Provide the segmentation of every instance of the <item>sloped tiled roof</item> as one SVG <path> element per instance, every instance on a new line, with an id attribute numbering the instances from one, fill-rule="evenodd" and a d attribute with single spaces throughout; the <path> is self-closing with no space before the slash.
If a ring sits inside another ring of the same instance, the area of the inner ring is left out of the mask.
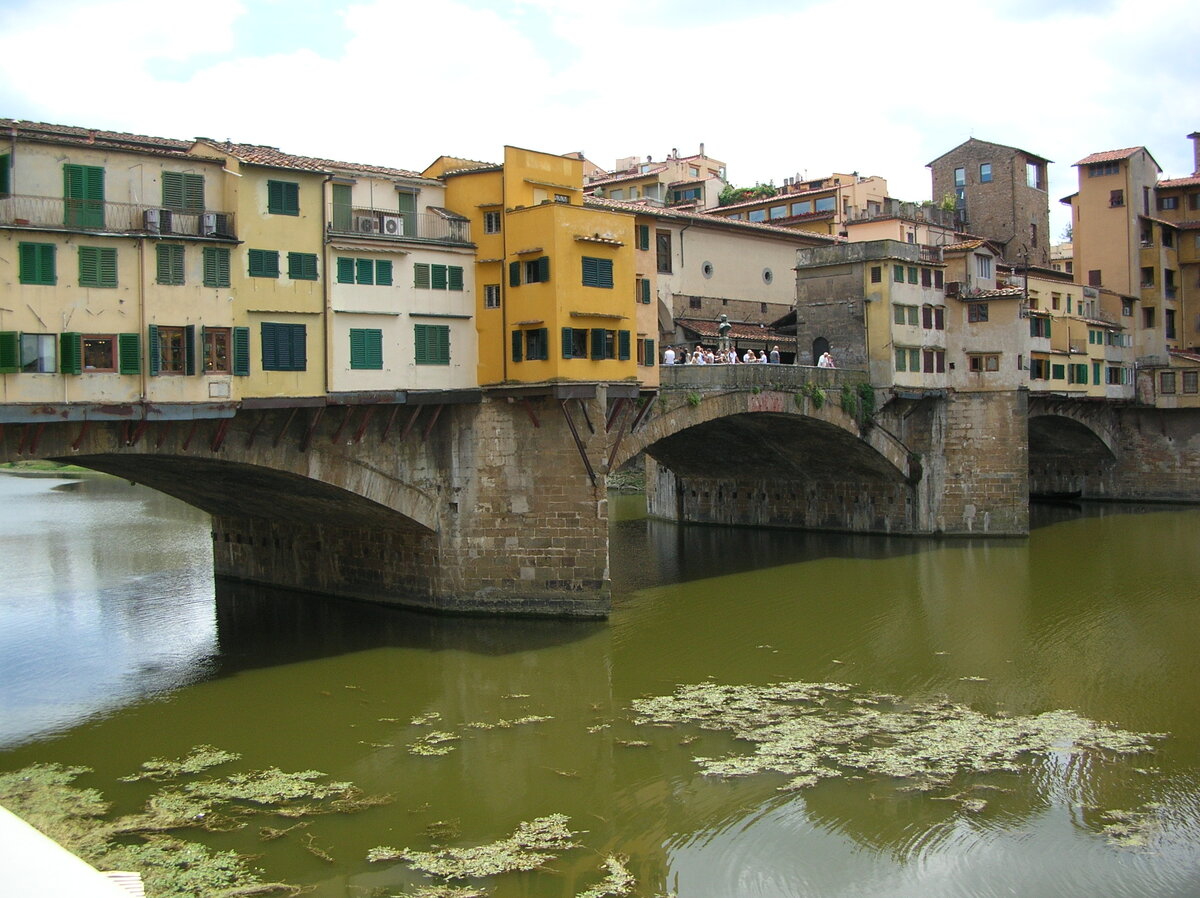
<path id="1" fill-rule="evenodd" d="M 788 339 L 788 335 L 778 334 L 765 326 L 730 322 L 729 336 L 734 340 L 743 339 L 767 340 L 782 339 Z M 719 338 L 719 321 L 707 319 L 677 318 L 675 323 L 702 337 Z"/>
<path id="2" fill-rule="evenodd" d="M 1169 350 L 1169 356 L 1200 364 L 1200 354 L 1177 350 Z"/>
<path id="3" fill-rule="evenodd" d="M 640 171 L 617 173 L 610 173 L 608 177 L 602 178 L 594 178 L 588 182 L 588 187 L 603 187 L 620 182 L 647 177 L 661 172 L 667 169 L 665 165 L 659 165 L 644 172 Z"/>
<path id="4" fill-rule="evenodd" d="M 1128 148 L 1094 153 L 1073 164 L 1077 166 L 1127 159 L 1139 150 L 1145 149 L 1142 145 Z"/>
<path id="5" fill-rule="evenodd" d="M 316 157 L 301 156 L 283 152 L 276 148 L 267 146 L 210 141 L 206 142 L 246 163 L 320 173 L 335 171 L 349 171 L 383 175 L 387 177 L 397 177 L 424 180 L 430 180 L 417 172 L 388 167 L 339 161 Z"/>
<path id="6" fill-rule="evenodd" d="M 1157 185 L 1160 188 L 1170 188 L 1200 185 L 1200 175 L 1193 175 L 1191 176 L 1178 178 L 1174 179 L 1160 180 Z"/>
<path id="7" fill-rule="evenodd" d="M 981 238 L 976 238 L 942 246 L 943 252 L 951 252 L 964 251 L 978 248 L 986 244 L 987 241 Z"/>
<path id="8" fill-rule="evenodd" d="M 926 164 L 926 167 L 931 167 L 940 160 L 969 144 L 991 146 L 1020 153 L 1026 156 L 1049 164 L 1052 160 L 1019 148 L 996 143 L 972 137 Z"/>
<path id="9" fill-rule="evenodd" d="M 781 192 L 772 197 L 762 198 L 756 198 L 722 206 L 713 209 L 711 214 L 719 215 L 727 211 L 734 211 L 747 207 L 782 202 L 789 202 L 794 199 L 835 190 L 848 185 L 838 185 L 830 184 L 823 187 L 791 192 Z"/>
<path id="10" fill-rule="evenodd" d="M 976 293 L 964 294 L 958 298 L 963 301 L 973 301 L 987 299 L 1010 298 L 1021 298 L 1026 294 L 1022 287 L 1007 287 L 990 290 L 982 290 Z"/>
<path id="11" fill-rule="evenodd" d="M 702 222 L 715 226 L 745 229 L 757 232 L 763 232 L 776 236 L 809 239 L 824 243 L 840 243 L 845 242 L 843 238 L 792 228 L 786 228 L 762 223 L 730 219 L 719 216 L 676 208 L 661 208 L 629 201 L 621 201 L 589 196 L 585 200 L 585 205 L 638 214 L 652 215 L 660 218 L 696 222 Z"/>

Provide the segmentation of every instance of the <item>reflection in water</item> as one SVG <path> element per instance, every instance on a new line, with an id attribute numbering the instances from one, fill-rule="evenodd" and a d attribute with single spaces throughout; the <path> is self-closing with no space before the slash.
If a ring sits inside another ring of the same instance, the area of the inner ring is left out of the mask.
<path id="1" fill-rule="evenodd" d="M 376 845 L 431 847 L 430 824 L 455 820 L 461 846 L 505 837 L 521 821 L 556 812 L 568 813 L 584 847 L 553 861 L 553 873 L 508 875 L 486 884 L 493 896 L 570 896 L 597 882 L 604 853 L 627 854 L 642 896 L 673 889 L 683 898 L 884 895 L 1193 895 L 1200 892 L 1200 691 L 1197 511 L 1150 508 L 1133 515 L 1118 506 L 1034 509 L 1038 527 L 1029 540 L 920 540 L 675 526 L 644 519 L 636 497 L 612 497 L 614 615 L 608 623 L 450 619 L 212 581 L 207 518 L 153 493 L 100 477 L 75 481 L 0 477 L 0 496 L 9 512 L 0 530 L 6 567 L 0 600 L 0 770 L 45 760 L 88 765 L 119 813 L 137 809 L 146 789 L 115 782 L 150 757 L 178 757 L 206 742 L 244 755 L 237 768 L 317 769 L 396 799 L 386 807 L 314 820 L 304 833 L 336 860 L 323 862 L 294 837 L 263 843 L 249 830 L 209 837 L 211 845 L 256 854 L 271 877 L 303 882 L 319 897 L 390 893 L 429 882 L 402 864 L 368 865 L 365 854 Z M 943 695 L 988 714 L 1030 714 L 1063 707 L 1132 731 L 1170 733 L 1151 758 L 1051 756 L 1028 773 L 965 777 L 962 787 L 987 796 L 976 814 L 878 777 L 829 781 L 796 793 L 780 793 L 783 777 L 707 778 L 694 759 L 748 751 L 746 743 L 693 726 L 634 726 L 629 713 L 632 700 L 709 680 L 721 683 L 840 682 L 921 701 Z M 1148 809 L 1159 822 L 1146 851 L 1119 850 L 1103 836 L 1104 811 Z M 414 755 L 410 747 L 436 728 L 455 737 L 445 758 Z"/>

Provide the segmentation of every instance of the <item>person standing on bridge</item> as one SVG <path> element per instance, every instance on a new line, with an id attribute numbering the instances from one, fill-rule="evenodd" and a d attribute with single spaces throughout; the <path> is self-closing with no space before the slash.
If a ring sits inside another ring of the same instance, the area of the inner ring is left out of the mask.
<path id="1" fill-rule="evenodd" d="M 675 349 L 669 345 L 664 352 L 663 365 L 675 365 Z"/>
<path id="2" fill-rule="evenodd" d="M 780 364 L 780 353 L 778 345 L 775 345 L 772 349 L 769 355 L 769 360 L 770 364 Z"/>
<path id="3" fill-rule="evenodd" d="M 830 352 L 826 351 L 821 356 L 818 363 L 818 367 L 823 368 L 834 368 L 836 367 Z"/>

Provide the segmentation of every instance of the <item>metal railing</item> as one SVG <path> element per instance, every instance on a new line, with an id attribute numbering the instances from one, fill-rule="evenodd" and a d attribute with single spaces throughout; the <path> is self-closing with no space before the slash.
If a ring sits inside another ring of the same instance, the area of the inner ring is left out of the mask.
<path id="1" fill-rule="evenodd" d="M 114 233 L 148 234 L 165 236 L 222 237 L 233 239 L 237 236 L 233 213 L 202 210 L 183 211 L 150 205 L 23 195 L 0 196 L 0 225 Z"/>
<path id="2" fill-rule="evenodd" d="M 401 241 L 424 241 L 463 244 L 471 244 L 471 229 L 469 221 L 448 218 L 432 213 L 403 212 L 370 208 L 330 205 L 326 225 L 329 234 L 387 239 Z"/>
<path id="3" fill-rule="evenodd" d="M 742 363 L 736 364 L 691 365 L 660 365 L 660 389 L 665 391 L 678 390 L 753 390 L 772 389 L 793 393 L 807 383 L 813 383 L 825 389 L 840 389 L 842 385 L 863 383 L 869 379 L 866 371 L 854 369 L 823 368 L 806 366 Z"/>

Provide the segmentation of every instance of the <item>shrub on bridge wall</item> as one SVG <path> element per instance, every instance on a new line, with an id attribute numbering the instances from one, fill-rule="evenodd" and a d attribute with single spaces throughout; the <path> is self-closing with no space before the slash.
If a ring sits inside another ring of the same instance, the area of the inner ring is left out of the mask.
<path id="1" fill-rule="evenodd" d="M 824 404 L 827 398 L 824 389 L 819 385 L 810 381 L 806 381 L 799 392 L 794 395 L 794 399 L 798 408 L 802 408 L 806 398 L 812 402 L 814 409 L 820 409 Z"/>

